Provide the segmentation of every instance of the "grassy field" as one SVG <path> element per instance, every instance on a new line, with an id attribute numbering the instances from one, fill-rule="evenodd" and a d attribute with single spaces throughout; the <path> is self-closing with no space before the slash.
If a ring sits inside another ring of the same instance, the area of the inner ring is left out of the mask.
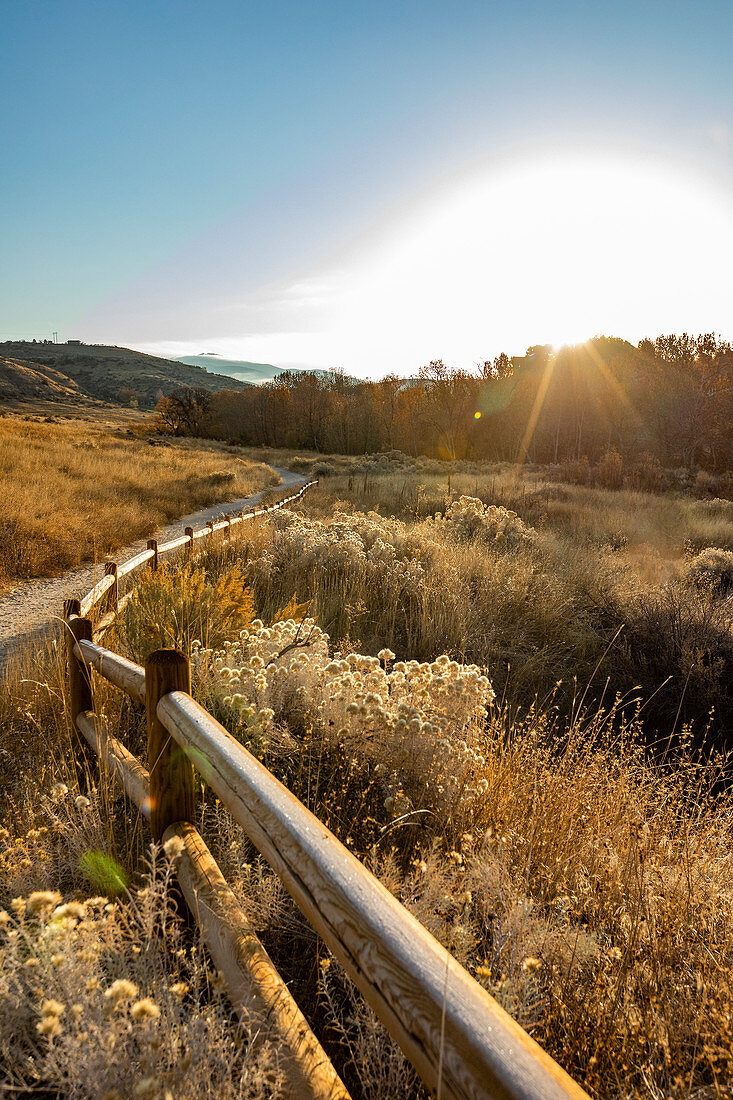
<path id="1" fill-rule="evenodd" d="M 336 460 L 298 514 L 286 513 L 202 554 L 193 565 L 146 575 L 108 642 L 138 661 L 159 646 L 178 645 L 193 652 L 194 694 L 358 855 L 453 954 L 595 1098 L 731 1096 L 733 800 L 721 721 L 731 677 L 731 505 L 683 498 L 592 491 L 498 469 L 451 471 L 436 465 Z M 0 865 L 0 1060 L 9 1082 L 78 1096 L 117 1095 L 264 1097 L 280 1092 L 266 1053 L 235 1040 L 214 973 L 167 908 L 169 861 L 159 852 L 152 863 L 145 833 L 120 796 L 98 775 L 80 795 L 67 723 L 61 713 L 63 671 L 54 648 L 20 656 L 0 692 L 0 777 L 5 795 Z M 400 1054 L 217 801 L 205 795 L 198 824 L 293 992 L 356 1097 L 378 1100 L 425 1095 Z M 117 693 L 100 688 L 97 703 L 133 752 L 144 750 L 144 720 Z M 701 746 L 711 704 L 719 750 Z M 180 953 L 164 951 L 159 933 L 164 926 L 180 939 Z M 49 929 L 62 926 L 61 948 L 48 949 Z M 297 622 L 310 615 L 295 648 Z"/>
<path id="2" fill-rule="evenodd" d="M 217 502 L 242 497 L 278 481 L 268 466 L 245 459 L 233 448 L 211 443 L 157 441 L 128 433 L 120 416 L 104 425 L 99 418 L 46 422 L 43 418 L 0 417 L 0 477 L 4 489 L 0 501 L 0 591 L 10 583 L 31 577 L 56 575 L 86 560 L 100 559 L 107 553 L 153 532 L 159 525 Z"/>
<path id="3" fill-rule="evenodd" d="M 733 729 L 733 609 L 727 596 L 733 585 L 733 502 L 681 495 L 592 489 L 549 480 L 545 470 L 518 472 L 512 467 L 453 465 L 385 456 L 316 459 L 279 452 L 278 462 L 321 474 L 321 487 L 304 507 L 317 526 L 308 531 L 283 534 L 272 561 L 272 584 L 280 601 L 287 593 L 314 600 L 321 619 L 337 640 L 356 637 L 371 650 L 386 643 L 400 655 L 429 661 L 443 651 L 490 668 L 499 691 L 514 705 L 530 706 L 536 696 L 556 702 L 568 714 L 576 702 L 623 697 L 627 714 L 644 701 L 645 726 L 650 736 L 666 738 L 690 725 L 699 741 L 708 725 L 719 743 Z M 362 552 L 353 555 L 338 513 L 358 512 Z M 394 543 L 389 561 L 373 568 L 370 559 L 384 542 Z M 474 500 L 467 513 L 443 520 L 461 495 Z M 313 548 L 303 560 L 288 543 L 302 538 Z M 520 537 L 513 537 L 509 512 L 518 516 Z M 405 526 L 393 530 L 393 517 Z"/>

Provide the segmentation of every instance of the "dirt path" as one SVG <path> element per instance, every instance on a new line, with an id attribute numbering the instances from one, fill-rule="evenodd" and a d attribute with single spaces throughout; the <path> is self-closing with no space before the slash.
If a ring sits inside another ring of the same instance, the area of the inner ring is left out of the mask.
<path id="1" fill-rule="evenodd" d="M 83 565 L 57 578 L 34 580 L 20 584 L 0 597 L 0 673 L 13 650 L 20 640 L 36 640 L 46 631 L 55 617 L 61 614 L 65 597 L 82 597 L 103 574 L 103 565 Z M 185 517 L 157 531 L 154 536 L 161 542 L 168 541 L 183 534 L 186 526 L 199 527 L 229 511 L 235 511 L 251 506 L 264 494 L 259 492 L 248 497 L 229 502 L 223 502 Z M 307 478 L 284 469 L 272 467 L 282 478 L 281 484 L 274 487 L 275 491 L 301 485 Z M 115 557 L 120 564 L 147 547 L 146 538 L 117 551 Z"/>

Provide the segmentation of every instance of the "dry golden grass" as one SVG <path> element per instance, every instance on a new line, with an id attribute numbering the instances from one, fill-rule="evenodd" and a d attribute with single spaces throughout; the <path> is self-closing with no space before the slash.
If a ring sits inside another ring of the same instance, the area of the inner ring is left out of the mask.
<path id="1" fill-rule="evenodd" d="M 505 652 L 524 657 L 525 694 L 553 682 L 555 669 L 586 671 L 568 701 L 559 689 L 521 714 L 500 699 L 485 719 L 459 728 L 423 729 L 412 741 L 392 729 L 362 730 L 370 714 L 330 724 L 320 707 L 325 682 L 305 647 L 277 690 L 256 703 L 274 710 L 264 733 L 244 710 L 239 719 L 214 679 L 199 679 L 193 690 L 383 881 L 562 1065 L 598 1100 L 705 1100 L 733 1095 L 733 923 L 733 802 L 728 759 L 695 754 L 684 731 L 675 750 L 656 760 L 647 753 L 644 725 L 651 703 L 623 717 L 609 686 L 604 709 L 590 705 L 585 683 L 607 643 L 592 615 L 624 598 L 637 609 L 639 631 L 666 589 L 645 582 L 622 540 L 601 550 L 596 541 L 603 521 L 580 495 L 571 531 L 555 529 L 505 495 L 540 533 L 527 547 L 456 540 L 421 510 L 432 489 L 424 478 L 359 479 L 334 477 L 303 502 L 308 513 L 331 524 L 335 505 L 344 516 L 335 537 L 285 522 L 254 524 L 204 552 L 189 568 L 146 574 L 109 643 L 140 660 L 155 645 L 200 639 L 216 647 L 252 620 L 253 606 L 267 622 L 294 596 L 306 600 L 342 653 L 393 647 L 404 658 L 448 652 L 458 659 L 479 659 L 496 685 Z M 125 1014 L 101 1014 L 99 990 L 78 988 L 87 942 L 70 943 L 58 974 L 46 959 L 26 968 L 39 918 L 30 918 L 28 948 L 4 947 L 7 979 L 0 979 L 0 1018 L 18 1013 L 18 1031 L 0 1035 L 0 1057 L 20 1081 L 16 1034 L 22 1036 L 23 1071 L 36 1088 L 56 1088 L 78 1047 L 76 1023 L 44 1024 L 43 998 L 82 1005 L 79 1018 L 94 1021 L 93 1058 L 115 1041 L 124 1055 L 124 1075 L 109 1082 L 123 1091 L 156 1077 L 150 1095 L 189 1088 L 172 1035 L 185 1032 L 197 1058 L 197 1095 L 239 1095 L 222 1062 L 233 1049 L 224 1014 L 209 1006 L 207 967 L 181 975 L 182 962 L 152 945 L 131 912 L 139 903 L 134 892 L 89 938 L 101 944 L 105 981 L 129 975 L 171 1028 L 152 1053 Z M 0 869 L 0 908 L 33 891 L 59 889 L 66 899 L 105 892 L 89 879 L 82 855 L 99 849 L 118 862 L 130 884 L 160 896 L 146 868 L 147 840 L 122 798 L 96 779 L 89 807 L 77 808 L 70 730 L 62 712 L 62 665 L 58 651 L 45 647 L 12 668 L 0 694 L 0 783 L 6 795 L 0 819 L 8 829 Z M 199 825 L 277 964 L 357 1099 L 386 1100 L 425 1096 L 403 1058 L 219 803 L 204 795 Z M 144 720 L 115 690 L 100 688 L 97 699 L 115 732 L 136 752 L 144 750 Z M 726 597 L 699 591 L 682 574 L 669 589 L 674 615 L 725 613 Z M 466 763 L 457 790 L 426 785 L 447 743 Z M 372 491 L 410 521 L 403 526 L 352 514 L 367 509 Z M 240 1079 L 257 1097 L 265 1067 L 242 1060 Z M 181 1016 L 168 991 L 182 979 L 197 991 Z M 349 530 L 368 540 L 368 554 L 348 560 Z M 216 1025 L 209 1051 L 199 1040 L 201 1018 L 211 1011 Z M 75 1095 L 95 1096 L 93 1082 L 78 1072 Z M 620 533 L 642 523 L 642 497 Z M 55 803 L 49 793 L 59 780 L 72 790 Z M 19 931 L 20 914 L 11 909 L 5 931 Z"/>
<path id="2" fill-rule="evenodd" d="M 99 559 L 110 551 L 152 533 L 160 525 L 220 501 L 237 499 L 277 482 L 277 477 L 267 466 L 244 459 L 234 448 L 188 440 L 182 445 L 161 442 L 153 447 L 147 439 L 89 421 L 50 423 L 5 416 L 0 419 L 0 480 L 4 489 L 0 501 L 0 590 L 17 579 L 56 575 L 86 560 Z"/>

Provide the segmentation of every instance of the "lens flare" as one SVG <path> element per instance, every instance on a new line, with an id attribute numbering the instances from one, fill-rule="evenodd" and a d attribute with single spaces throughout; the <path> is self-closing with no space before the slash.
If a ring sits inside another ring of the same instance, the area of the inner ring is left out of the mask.
<path id="1" fill-rule="evenodd" d="M 474 414 L 474 418 L 477 420 L 481 419 L 481 415 L 482 417 L 481 411 L 477 410 Z"/>

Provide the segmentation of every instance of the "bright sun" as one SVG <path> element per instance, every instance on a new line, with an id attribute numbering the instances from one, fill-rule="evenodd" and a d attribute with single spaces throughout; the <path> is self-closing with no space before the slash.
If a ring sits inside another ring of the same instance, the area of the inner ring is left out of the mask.
<path id="1" fill-rule="evenodd" d="M 246 330 L 263 334 L 236 341 L 238 353 L 253 359 L 342 366 L 348 371 L 376 376 L 392 369 L 404 374 L 434 357 L 464 367 L 500 351 L 521 354 L 528 344 L 578 342 L 598 333 L 635 339 L 661 331 L 715 331 L 730 314 L 731 286 L 729 258 L 733 251 L 733 207 L 722 191 L 681 170 L 623 157 L 552 157 L 481 171 L 406 206 L 328 262 L 245 306 Z"/>

